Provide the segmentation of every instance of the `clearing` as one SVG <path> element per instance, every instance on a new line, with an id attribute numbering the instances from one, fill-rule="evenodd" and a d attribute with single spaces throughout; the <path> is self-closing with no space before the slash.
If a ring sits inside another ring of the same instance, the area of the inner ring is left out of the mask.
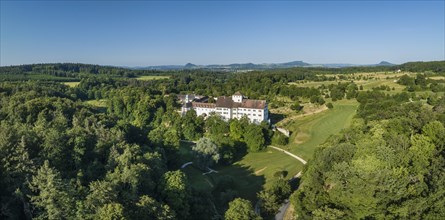
<path id="1" fill-rule="evenodd" d="M 154 80 L 167 79 L 171 77 L 167 76 L 163 76 L 150 75 L 146 75 L 142 76 L 139 76 L 134 79 L 146 81 Z"/>
<path id="2" fill-rule="evenodd" d="M 106 108 L 107 104 L 106 105 L 107 99 L 100 99 L 98 100 L 91 100 L 85 101 L 85 103 L 96 107 L 102 108 Z"/>
<path id="3" fill-rule="evenodd" d="M 70 87 L 75 87 L 81 83 L 79 82 L 63 82 L 61 83 Z"/>

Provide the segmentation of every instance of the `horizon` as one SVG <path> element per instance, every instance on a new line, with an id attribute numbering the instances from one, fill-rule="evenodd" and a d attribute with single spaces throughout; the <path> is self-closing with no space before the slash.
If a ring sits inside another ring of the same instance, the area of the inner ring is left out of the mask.
<path id="1" fill-rule="evenodd" d="M 395 64 L 418 61 L 434 61 L 445 60 L 445 1 L 346 2 L 342 1 L 330 2 L 309 2 L 305 1 L 289 2 L 184 2 L 134 1 L 128 2 L 116 1 L 62 2 L 50 1 L 24 2 L 0 1 L 0 66 L 46 63 L 79 63 L 126 67 L 138 67 L 193 64 L 198 65 L 226 65 L 236 63 L 247 63 L 264 64 L 300 61 L 312 64 L 347 64 L 362 65 L 375 64 L 385 61 Z"/>
<path id="2" fill-rule="evenodd" d="M 221 66 L 236 64 L 252 64 L 256 65 L 275 64 L 280 64 L 292 62 L 303 62 L 312 65 L 352 65 L 345 67 L 360 66 L 368 66 L 375 65 L 379 64 L 383 62 L 388 62 L 388 63 L 396 66 L 401 65 L 405 63 L 416 62 L 436 62 L 445 61 L 445 60 L 423 60 L 409 61 L 401 63 L 394 63 L 389 61 L 383 60 L 378 62 L 370 63 L 349 63 L 345 62 L 335 63 L 309 63 L 302 60 L 291 60 L 293 61 L 279 62 L 273 63 L 269 62 L 263 63 L 245 62 L 241 63 L 241 62 L 230 63 L 216 64 L 217 63 L 209 64 L 199 64 L 191 62 L 188 62 L 184 64 L 174 64 L 152 65 L 142 66 L 134 65 L 136 66 L 121 65 L 101 64 L 93 63 L 71 62 L 55 62 L 33 63 L 28 63 L 8 65 L 1 65 L 0 67 L 6 67 L 26 65 L 35 65 L 58 64 L 72 64 L 93 65 L 104 66 L 122 68 L 131 68 L 129 69 L 136 68 L 157 67 L 157 66 L 161 67 L 174 66 L 184 66 L 188 64 L 205 67 L 214 65 Z M 317 67 L 315 66 L 309 66 L 312 67 Z M 330 68 L 325 66 L 324 66 L 326 68 Z"/>

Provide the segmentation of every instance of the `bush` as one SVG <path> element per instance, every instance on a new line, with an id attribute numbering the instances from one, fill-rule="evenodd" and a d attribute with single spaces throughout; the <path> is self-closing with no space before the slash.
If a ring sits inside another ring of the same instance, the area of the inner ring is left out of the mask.
<path id="1" fill-rule="evenodd" d="M 300 105 L 300 104 L 297 100 L 297 102 L 290 106 L 291 109 L 297 112 L 301 111 L 302 110 L 304 106 Z"/>
<path id="2" fill-rule="evenodd" d="M 326 106 L 330 109 L 332 109 L 334 107 L 332 103 L 327 103 Z"/>

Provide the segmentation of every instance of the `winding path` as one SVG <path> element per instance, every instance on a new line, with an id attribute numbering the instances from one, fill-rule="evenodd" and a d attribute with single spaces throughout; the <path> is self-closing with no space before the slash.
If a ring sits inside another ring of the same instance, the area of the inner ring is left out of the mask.
<path id="1" fill-rule="evenodd" d="M 307 162 L 303 159 L 302 158 L 297 156 L 294 154 L 290 153 L 290 152 L 280 148 L 273 146 L 268 146 L 279 151 L 281 151 L 293 157 L 301 162 L 301 163 L 306 164 Z"/>
<path id="2" fill-rule="evenodd" d="M 290 202 L 288 198 L 283 205 L 280 208 L 275 216 L 275 220 L 282 220 L 284 219 L 284 215 L 290 204 Z M 306 164 L 307 162 L 303 159 L 283 149 L 273 146 L 268 146 L 276 150 L 283 152 L 288 155 L 293 157 L 301 162 L 301 163 Z M 300 172 L 296 174 L 293 178 L 299 178 L 302 174 L 301 170 Z"/>

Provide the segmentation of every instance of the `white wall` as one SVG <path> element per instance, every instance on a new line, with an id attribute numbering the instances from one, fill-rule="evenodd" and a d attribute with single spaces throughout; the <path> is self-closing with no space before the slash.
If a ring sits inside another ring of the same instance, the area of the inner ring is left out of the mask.
<path id="1" fill-rule="evenodd" d="M 232 118 L 235 118 L 240 119 L 245 115 L 249 118 L 250 122 L 257 123 L 261 123 L 262 121 L 266 121 L 269 119 L 268 114 L 268 109 L 266 105 L 265 109 L 260 109 L 240 108 L 236 108 L 232 109 L 228 108 L 206 108 L 198 107 L 194 108 L 198 116 L 205 114 L 208 116 L 211 112 L 215 112 L 217 114 L 222 116 L 224 120 L 228 120 Z"/>

